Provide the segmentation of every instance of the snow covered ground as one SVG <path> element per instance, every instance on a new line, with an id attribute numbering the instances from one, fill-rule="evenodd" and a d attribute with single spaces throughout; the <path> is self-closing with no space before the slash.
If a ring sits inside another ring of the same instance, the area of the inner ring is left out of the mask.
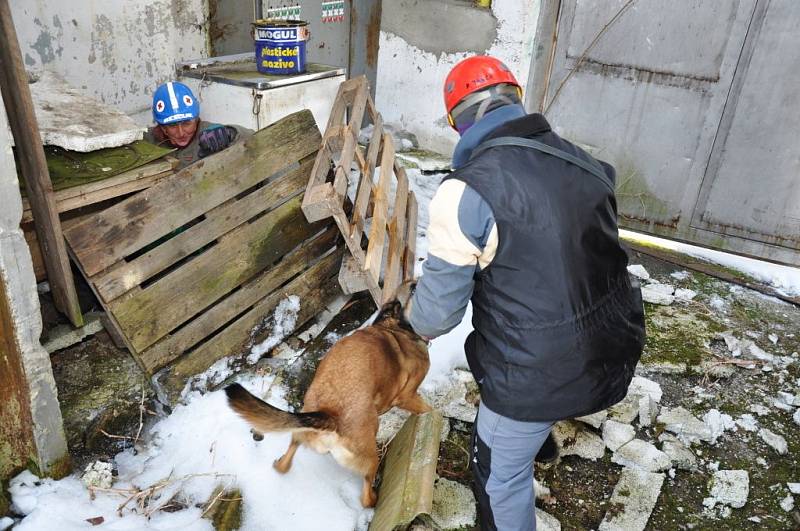
<path id="1" fill-rule="evenodd" d="M 10 486 L 14 511 L 27 516 L 16 525 L 18 530 L 84 529 L 91 526 L 90 520 L 102 517 L 101 529 L 212 529 L 210 521 L 203 518 L 203 506 L 218 485 L 239 488 L 243 499 L 243 529 L 340 530 L 365 529 L 371 517 L 371 511 L 361 508 L 359 501 L 361 479 L 336 464 L 330 456 L 322 456 L 303 447 L 298 451 L 292 471 L 281 477 L 270 465 L 288 447 L 289 435 L 268 435 L 260 442 L 254 441 L 246 424 L 230 411 L 222 392 L 204 392 L 201 386 L 185 395 L 186 402 L 147 428 L 136 451 L 128 449 L 113 459 L 117 473 L 111 490 L 96 490 L 93 498 L 77 473 L 59 481 L 38 478 L 26 472 L 14 479 Z M 800 271 L 682 244 L 661 240 L 660 245 L 738 269 L 791 295 L 800 294 Z M 466 367 L 463 349 L 464 339 L 471 330 L 471 307 L 462 324 L 446 336 L 436 339 L 431 346 L 431 370 L 422 385 L 427 392 L 449 385 L 455 367 Z M 428 205 L 441 179 L 442 174 L 428 174 L 412 169 L 407 172 L 419 204 L 418 256 L 425 257 L 427 248 Z M 246 374 L 238 379 L 244 386 L 261 397 L 269 392 L 269 401 L 278 407 L 287 407 L 281 387 L 273 386 L 274 375 Z M 127 500 L 131 495 L 153 486 L 159 487 L 141 508 Z M 254 347 L 252 361 L 281 340 L 279 336 Z M 228 375 L 227 361 L 215 375 L 208 375 L 212 382 L 221 380 Z M 291 313 L 302 301 L 287 300 L 282 309 Z M 282 334 L 289 333 L 295 324 L 283 321 Z M 174 512 L 167 512 L 171 504 L 184 508 Z M 624 235 L 636 238 L 650 238 L 630 233 Z"/>

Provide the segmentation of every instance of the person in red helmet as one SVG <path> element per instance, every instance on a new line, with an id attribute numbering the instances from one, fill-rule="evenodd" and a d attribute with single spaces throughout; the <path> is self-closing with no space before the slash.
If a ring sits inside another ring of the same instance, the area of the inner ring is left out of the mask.
<path id="1" fill-rule="evenodd" d="M 449 123 L 461 136 L 453 155 L 453 172 L 444 179 L 429 206 L 428 256 L 405 316 L 418 334 L 433 339 L 459 324 L 471 299 L 473 331 L 464 343 L 469 367 L 479 385 L 481 401 L 473 429 L 471 464 L 483 530 L 536 530 L 533 485 L 533 463 L 556 421 L 598 412 L 624 399 L 645 342 L 643 308 L 639 286 L 627 273 L 628 258 L 618 239 L 613 167 L 596 159 L 554 132 L 542 114 L 527 114 L 521 103 L 522 89 L 509 69 L 495 57 L 475 56 L 456 64 L 445 80 L 444 97 Z"/>

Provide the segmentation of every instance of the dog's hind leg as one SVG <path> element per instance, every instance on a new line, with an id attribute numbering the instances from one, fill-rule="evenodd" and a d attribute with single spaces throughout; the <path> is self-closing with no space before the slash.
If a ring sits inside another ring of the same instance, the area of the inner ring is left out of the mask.
<path id="1" fill-rule="evenodd" d="M 287 450 L 284 455 L 273 463 L 273 466 L 279 473 L 284 474 L 291 468 L 293 458 L 299 446 L 303 442 L 297 434 L 293 434 L 291 442 Z"/>
<path id="2" fill-rule="evenodd" d="M 433 408 L 417 393 L 415 393 L 409 397 L 404 397 L 398 404 L 399 407 L 412 413 L 419 414 L 430 412 Z"/>

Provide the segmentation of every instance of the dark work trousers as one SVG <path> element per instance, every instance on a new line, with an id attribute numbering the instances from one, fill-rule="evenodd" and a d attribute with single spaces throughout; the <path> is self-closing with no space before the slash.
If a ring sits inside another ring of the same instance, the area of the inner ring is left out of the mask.
<path id="1" fill-rule="evenodd" d="M 481 511 L 481 531 L 536 531 L 534 496 L 533 471 L 534 459 L 551 430 L 553 422 L 527 422 L 517 421 L 497 414 L 481 403 L 473 428 L 471 466 L 474 478 L 475 492 Z"/>

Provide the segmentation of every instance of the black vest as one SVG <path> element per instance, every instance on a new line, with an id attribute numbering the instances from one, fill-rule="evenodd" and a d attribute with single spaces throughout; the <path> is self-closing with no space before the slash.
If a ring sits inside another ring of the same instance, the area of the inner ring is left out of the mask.
<path id="1" fill-rule="evenodd" d="M 530 115 L 503 125 L 483 140 L 512 136 L 534 139 L 606 171 L 605 182 L 578 165 L 528 147 L 498 146 L 483 150 L 478 146 L 467 164 L 449 176 L 469 184 L 491 207 L 497 226 L 499 245 L 493 262 L 477 274 L 472 298 L 474 331 L 465 344 L 470 367 L 481 385 L 481 397 L 488 407 L 499 414 L 521 421 L 550 421 L 585 415 L 608 407 L 624 398 L 645 341 L 643 309 L 638 283 L 633 285 L 626 270 L 628 259 L 618 240 L 616 203 L 613 191 L 614 171 L 610 165 L 596 161 L 589 154 L 553 133 L 541 115 Z"/>

